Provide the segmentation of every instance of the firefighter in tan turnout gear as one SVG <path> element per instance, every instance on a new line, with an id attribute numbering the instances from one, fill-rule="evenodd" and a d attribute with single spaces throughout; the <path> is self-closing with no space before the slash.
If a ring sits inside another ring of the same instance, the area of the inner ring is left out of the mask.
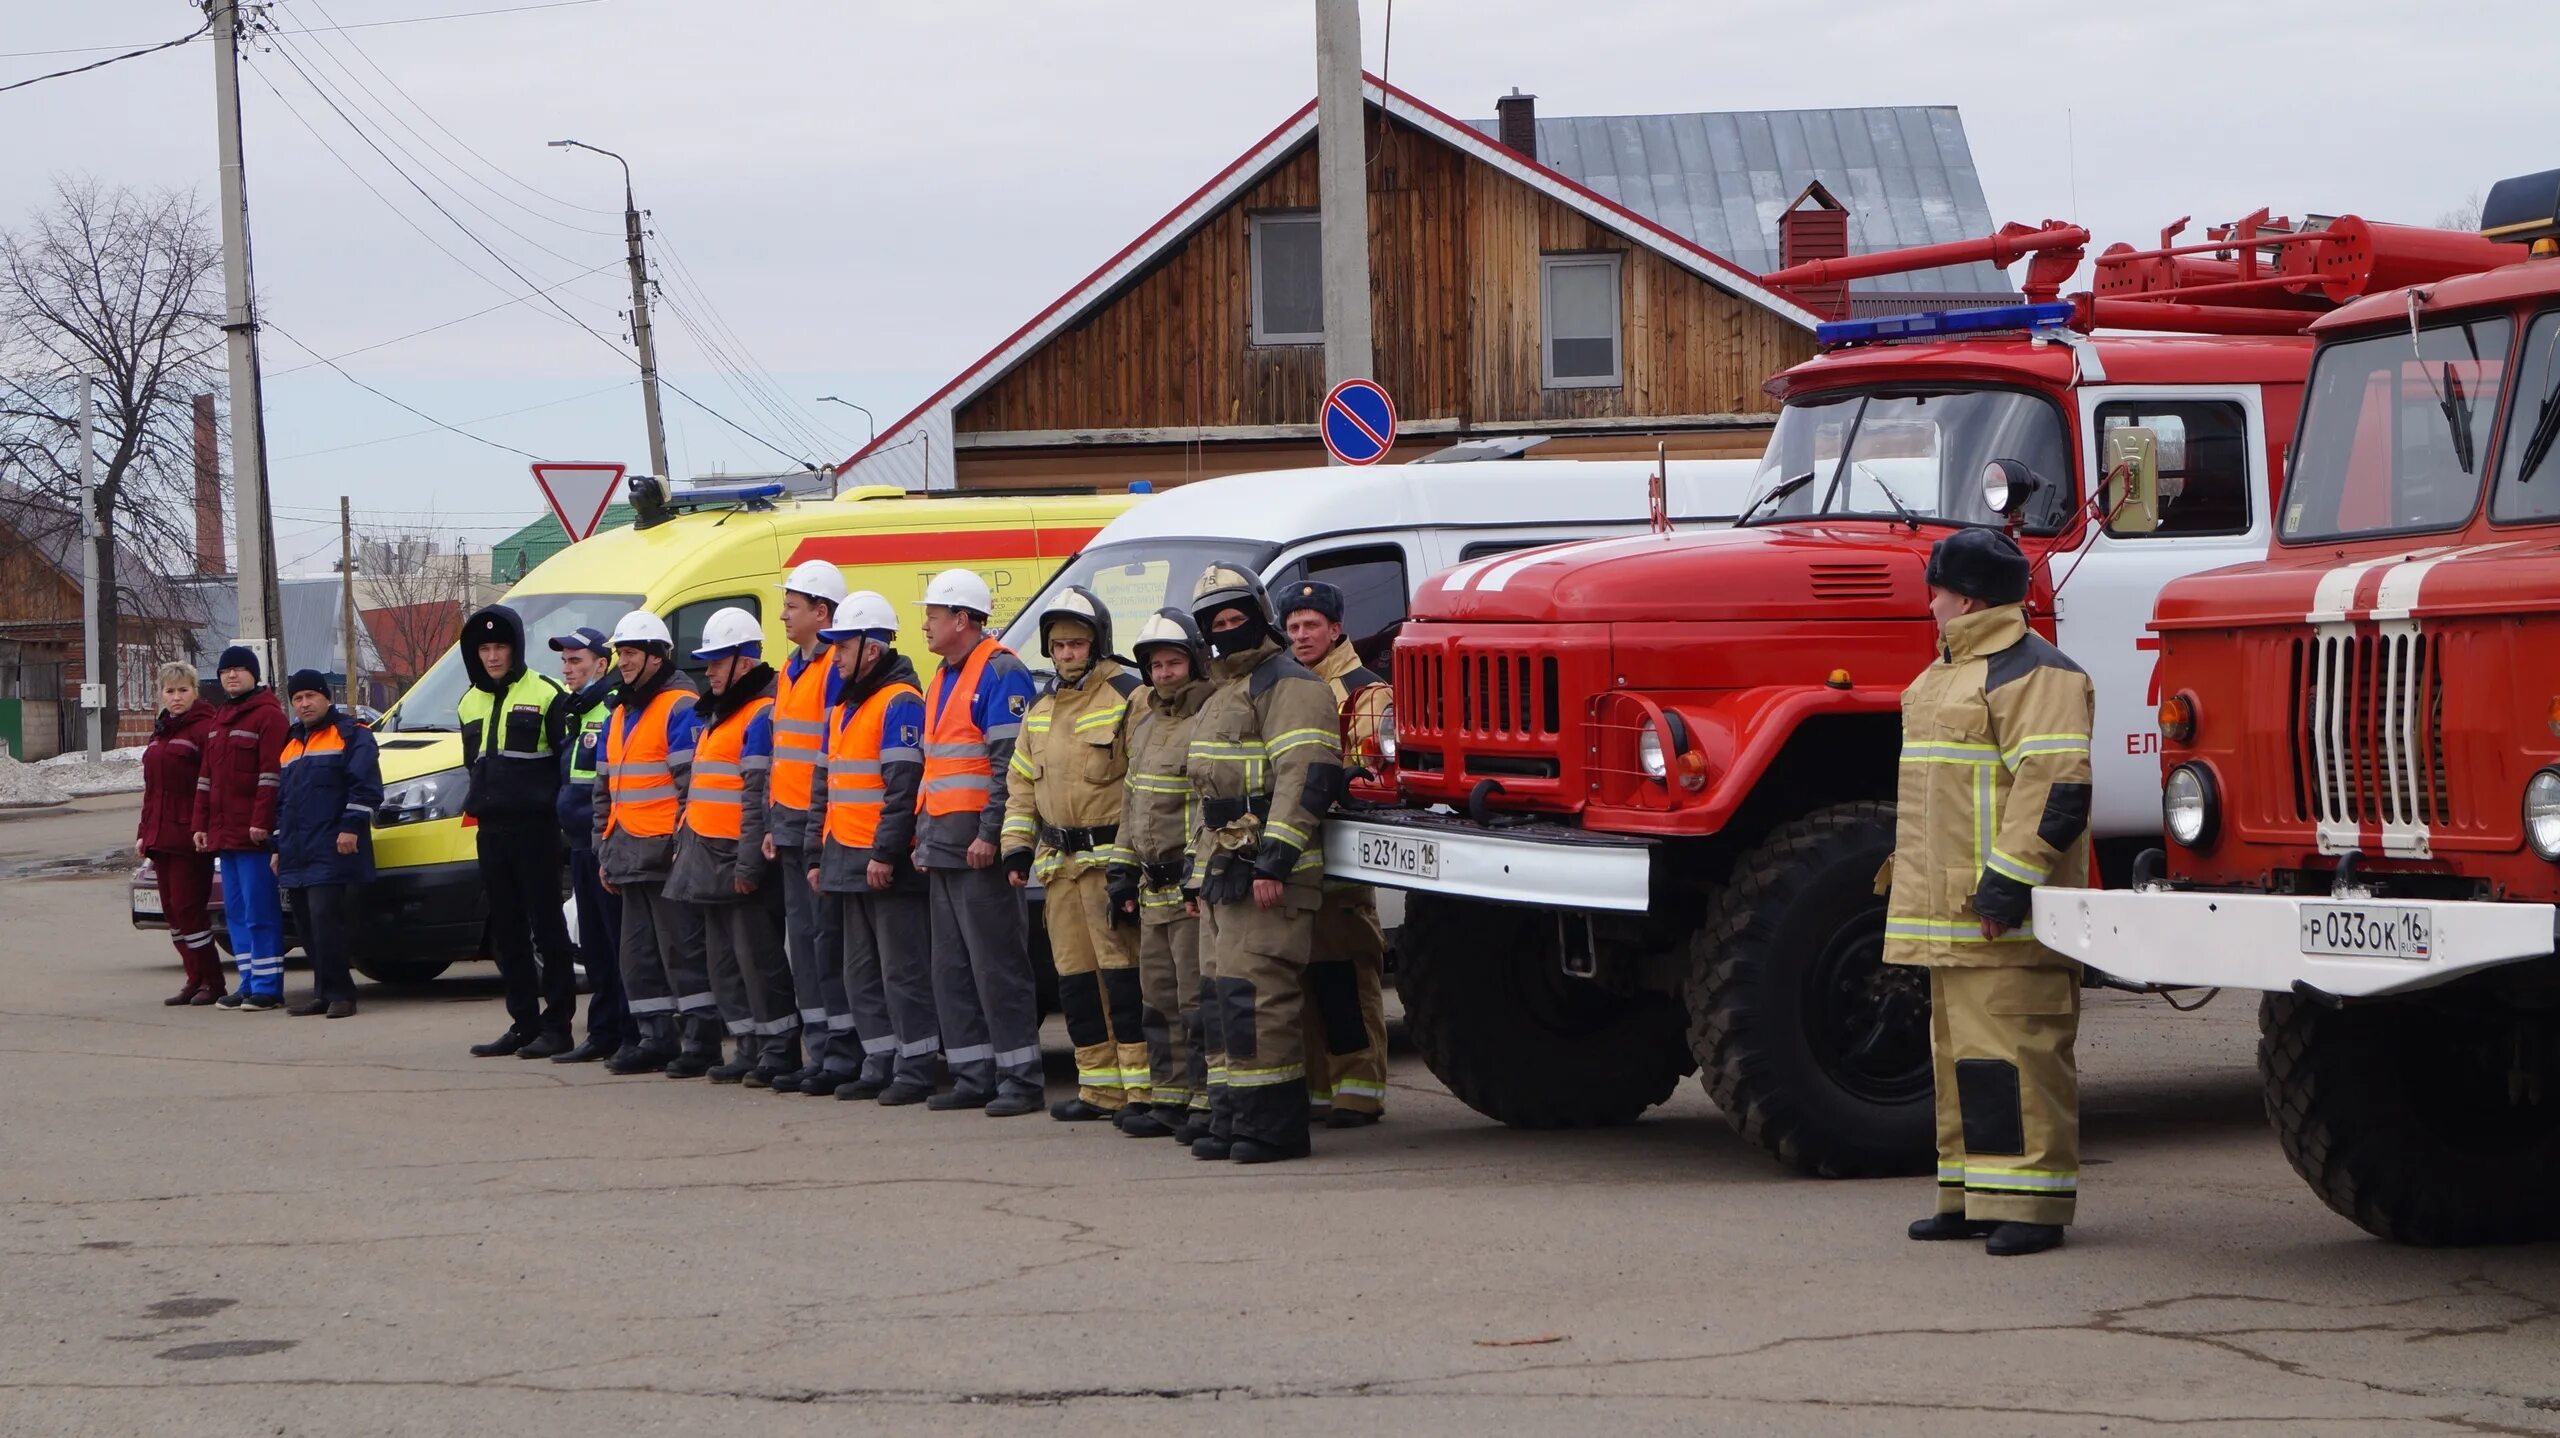
<path id="1" fill-rule="evenodd" d="M 1383 997 L 1385 943 L 1373 887 L 1326 877 L 1322 882 L 1323 904 L 1316 917 L 1313 955 L 1308 971 L 1308 1087 L 1312 1106 L 1324 1110 L 1327 1128 L 1365 1127 L 1383 1118 L 1387 1053 Z M 1338 715 L 1353 694 L 1385 681 L 1364 665 L 1343 630 L 1345 595 L 1335 584 L 1303 579 L 1288 584 L 1279 597 L 1280 620 L 1292 655 L 1329 686 Z"/>
<path id="2" fill-rule="evenodd" d="M 1215 564 L 1202 575 L 1191 608 L 1212 649 L 1211 678 L 1217 687 L 1196 718 L 1186 766 L 1201 808 L 1190 885 L 1200 896 L 1204 969 L 1214 974 L 1212 1022 L 1224 1055 L 1226 1083 L 1213 1085 L 1212 1131 L 1194 1143 L 1194 1156 L 1256 1163 L 1302 1157 L 1309 1153 L 1309 1104 L 1304 1036 L 1305 987 L 1321 893 L 1320 824 L 1345 786 L 1332 691 L 1285 651 L 1263 588 L 1249 573 Z"/>
<path id="3" fill-rule="evenodd" d="M 1188 613 L 1168 606 L 1149 617 L 1130 648 L 1151 687 L 1130 702 L 1129 756 L 1122 838 L 1139 866 L 1133 875 L 1113 873 L 1115 906 L 1138 913 L 1140 927 L 1138 962 L 1145 1003 L 1144 1022 L 1152 1074 L 1152 1110 L 1126 1109 L 1119 1128 L 1134 1137 L 1172 1136 L 1186 1146 L 1209 1130 L 1209 1076 L 1200 1028 L 1202 993 L 1199 923 L 1182 894 L 1198 809 L 1188 774 L 1188 752 L 1197 713 L 1212 691 L 1206 647 Z"/>
<path id="4" fill-rule="evenodd" d="M 2028 628 L 2022 603 L 2030 584 L 2029 563 L 2012 539 L 1990 529 L 1961 529 L 1934 546 L 1925 571 L 1942 652 L 1904 693 L 1896 849 L 1890 866 L 1885 961 L 1929 970 L 1938 1139 L 1937 1212 L 1910 1227 L 1912 1239 L 1982 1238 L 1995 1256 L 2031 1253 L 2057 1246 L 2073 1216 L 2078 1182 L 2078 1105 L 2074 1048 L 2080 1012 L 2078 966 L 2040 944 L 2030 928 L 2031 890 L 2048 881 L 2081 882 L 2088 871 L 2094 689 L 2085 672 Z"/>
<path id="5" fill-rule="evenodd" d="M 1042 647 L 1055 666 L 1057 684 L 1029 708 L 1010 760 L 1011 774 L 1000 837 L 1002 862 L 1017 889 L 1036 877 L 1045 889 L 1044 917 L 1058 976 L 1059 1000 L 1075 1050 L 1079 1091 L 1049 1109 L 1058 1121 L 1116 1120 L 1125 1106 L 1147 1107 L 1151 1078 L 1142 1020 L 1143 1001 L 1137 965 L 1137 915 L 1114 904 L 1110 890 L 1134 878 L 1135 856 L 1121 841 L 1128 697 L 1141 686 L 1138 677 L 1110 654 L 1113 639 L 1109 610 L 1088 590 L 1070 585 L 1037 617 Z"/>

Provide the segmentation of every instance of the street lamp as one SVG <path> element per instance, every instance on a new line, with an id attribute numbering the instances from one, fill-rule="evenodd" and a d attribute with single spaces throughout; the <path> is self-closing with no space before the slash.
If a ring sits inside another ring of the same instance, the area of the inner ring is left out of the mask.
<path id="1" fill-rule="evenodd" d="M 548 141 L 550 148 L 582 149 L 615 159 L 624 171 L 626 186 L 626 234 L 633 301 L 632 318 L 633 338 L 639 356 L 653 472 L 664 479 L 669 474 L 660 401 L 657 369 L 647 303 L 645 254 L 641 221 L 634 197 L 630 165 L 620 154 L 573 139 Z"/>
<path id="2" fill-rule="evenodd" d="M 864 415 L 870 431 L 866 438 L 866 444 L 876 437 L 876 422 L 867 408 L 836 396 L 829 395 L 816 397 L 821 402 L 833 402 L 856 410 Z"/>

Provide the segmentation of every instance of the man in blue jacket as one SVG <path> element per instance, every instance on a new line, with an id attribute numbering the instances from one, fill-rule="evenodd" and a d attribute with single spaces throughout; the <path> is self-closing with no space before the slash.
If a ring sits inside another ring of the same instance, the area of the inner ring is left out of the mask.
<path id="1" fill-rule="evenodd" d="M 349 953 L 359 891 L 375 877 L 370 829 L 382 795 L 377 746 L 371 733 L 333 705 L 326 676 L 308 669 L 293 673 L 286 688 L 294 719 L 284 748 L 272 863 L 279 884 L 289 895 L 305 948 L 313 960 L 314 996 L 287 1011 L 293 1016 L 349 1017 L 356 1012 Z"/>
<path id="2" fill-rule="evenodd" d="M 577 919 L 576 942 L 590 987 L 585 1038 L 573 1049 L 550 1057 L 553 1063 L 582 1063 L 609 1059 L 635 1036 L 628 1017 L 619 964 L 620 896 L 604 888 L 594 845 L 594 789 L 605 727 L 620 685 L 609 638 L 597 628 L 583 627 L 547 641 L 558 655 L 563 683 L 570 693 L 563 710 L 562 781 L 556 809 L 567 851 Z"/>

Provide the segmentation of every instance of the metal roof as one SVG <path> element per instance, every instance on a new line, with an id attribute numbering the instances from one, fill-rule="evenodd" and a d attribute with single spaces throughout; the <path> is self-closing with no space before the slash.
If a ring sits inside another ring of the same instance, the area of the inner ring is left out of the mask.
<path id="1" fill-rule="evenodd" d="M 1818 179 L 1848 208 L 1850 251 L 1857 253 L 1974 238 L 1992 233 L 1994 225 L 1956 106 L 1904 106 L 1623 116 L 1537 118 L 1538 161 L 1576 182 L 1757 274 L 1779 268 L 1778 217 L 1807 184 Z M 1856 294 L 1952 293 L 2007 296 L 2016 293 L 2001 270 L 1981 263 L 1853 282 Z M 1498 138 L 1497 120 L 1471 120 L 1471 127 Z"/>

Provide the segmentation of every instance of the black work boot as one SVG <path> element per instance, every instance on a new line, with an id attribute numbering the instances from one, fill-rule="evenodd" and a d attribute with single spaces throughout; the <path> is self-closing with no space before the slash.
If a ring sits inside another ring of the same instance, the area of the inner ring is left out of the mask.
<path id="1" fill-rule="evenodd" d="M 815 1097 L 825 1097 L 834 1093 L 851 1081 L 851 1076 L 820 1069 L 814 1069 L 806 1072 L 797 1085 L 795 1090 L 804 1095 Z"/>
<path id="2" fill-rule="evenodd" d="M 1117 1120 L 1117 1126 L 1122 1135 L 1139 1138 L 1162 1138 L 1174 1132 L 1172 1125 L 1166 1124 L 1153 1107 L 1132 1105 L 1122 1110 Z"/>
<path id="3" fill-rule="evenodd" d="M 1934 1241 L 1984 1238 L 2000 1226 L 1993 1221 L 1968 1219 L 1961 1213 L 1938 1213 L 1912 1223 L 1908 1230 L 1908 1238 L 1921 1241 Z"/>
<path id="4" fill-rule="evenodd" d="M 472 1046 L 469 1051 L 474 1057 L 496 1057 L 513 1055 L 532 1041 L 532 1036 L 510 1029 L 493 1041 Z"/>
<path id="5" fill-rule="evenodd" d="M 519 1049 L 516 1056 L 521 1060 L 534 1060 L 550 1058 L 573 1051 L 574 1045 L 568 1033 L 547 1031 L 528 1044 Z"/>
<path id="6" fill-rule="evenodd" d="M 883 1107 L 909 1106 L 922 1103 L 929 1106 L 933 1095 L 931 1088 L 921 1084 L 893 1083 L 878 1094 L 876 1102 Z M 850 1090 L 839 1090 L 838 1098 L 849 1096 Z"/>
<path id="7" fill-rule="evenodd" d="M 714 1084 L 737 1084 L 748 1078 L 757 1065 L 752 1055 L 739 1053 L 723 1063 L 710 1069 L 705 1076 Z"/>
<path id="8" fill-rule="evenodd" d="M 675 1055 L 665 1048 L 643 1042 L 628 1045 L 617 1051 L 606 1063 L 607 1072 L 619 1076 L 629 1076 L 663 1071 Z"/>
<path id="9" fill-rule="evenodd" d="M 855 1077 L 841 1083 L 834 1089 L 834 1097 L 841 1101 L 857 1101 L 879 1099 L 891 1086 L 887 1079 L 870 1079 Z"/>
<path id="10" fill-rule="evenodd" d="M 1213 1128 L 1195 1139 L 1190 1146 L 1191 1155 L 1196 1159 L 1210 1161 L 1225 1160 L 1231 1158 L 1234 1142 L 1231 1137 L 1220 1135 Z"/>
<path id="11" fill-rule="evenodd" d="M 676 1079 L 689 1079 L 703 1076 L 722 1063 L 722 1049 L 716 1040 L 684 1050 L 664 1066 L 665 1076 Z"/>
<path id="12" fill-rule="evenodd" d="M 1986 1252 L 1994 1256 L 2018 1256 L 2040 1252 L 2060 1246 L 2064 1242 L 2065 1230 L 2063 1226 L 2004 1221 L 1991 1230 L 1985 1245 Z"/>
<path id="13" fill-rule="evenodd" d="M 925 1103 L 932 1112 L 946 1112 L 968 1109 L 983 1109 L 995 1096 L 987 1091 L 955 1087 L 951 1090 L 931 1096 Z"/>
<path id="14" fill-rule="evenodd" d="M 1038 1090 L 1014 1089 L 1000 1092 L 983 1106 L 983 1111 L 990 1117 L 1009 1117 L 1026 1115 L 1038 1111 L 1043 1096 Z"/>
<path id="15" fill-rule="evenodd" d="M 1308 1157 L 1311 1153 L 1311 1142 L 1302 1134 L 1294 1145 L 1282 1145 L 1251 1138 L 1237 1138 L 1232 1142 L 1230 1156 L 1232 1161 L 1241 1164 L 1261 1164 Z"/>
<path id="16" fill-rule="evenodd" d="M 1049 1114 L 1053 1119 L 1062 1122 L 1090 1122 L 1112 1120 L 1115 1116 L 1115 1111 L 1103 1108 L 1088 1101 L 1079 1096 L 1072 1096 L 1050 1107 Z"/>
<path id="17" fill-rule="evenodd" d="M 620 1051 L 617 1047 L 601 1043 L 591 1034 L 568 1052 L 552 1056 L 551 1062 L 561 1064 L 578 1064 L 608 1060 Z"/>
<path id="18" fill-rule="evenodd" d="M 1383 1115 L 1379 1113 L 1345 1109 L 1337 1106 L 1325 1118 L 1325 1128 L 1336 1130 L 1356 1129 L 1376 1125 L 1382 1121 Z"/>

